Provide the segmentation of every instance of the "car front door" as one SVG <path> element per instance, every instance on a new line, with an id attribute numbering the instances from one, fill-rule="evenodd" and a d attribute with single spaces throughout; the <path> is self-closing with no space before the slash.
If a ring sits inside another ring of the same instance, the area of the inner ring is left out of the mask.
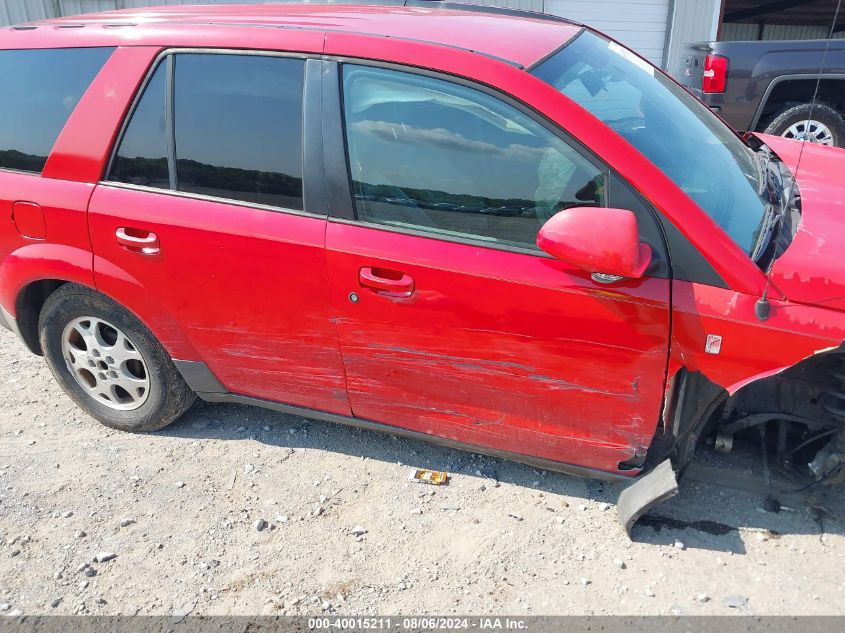
<path id="1" fill-rule="evenodd" d="M 670 294 L 665 247 L 650 210 L 619 179 L 570 140 L 505 97 L 443 77 L 370 65 L 342 64 L 328 72 L 323 104 L 330 103 L 330 86 L 343 94 L 336 118 L 345 135 L 350 183 L 335 187 L 326 242 L 331 288 L 352 411 L 359 417 L 498 451 L 613 472 L 637 468 L 654 434 L 663 395 L 669 340 Z M 655 249 L 658 262 L 645 278 L 607 283 L 537 250 L 536 235 L 544 221 L 565 207 L 588 206 L 626 206 L 637 213 L 641 237 Z"/>
<path id="2" fill-rule="evenodd" d="M 303 113 L 319 113 L 319 108 L 303 106 L 306 60 L 281 55 L 231 52 L 200 53 L 184 51 L 165 55 L 151 74 L 120 141 L 105 183 L 98 185 L 88 206 L 97 287 L 113 297 L 132 299 L 131 305 L 165 343 L 176 335 L 165 324 L 172 323 L 182 331 L 201 360 L 229 392 L 342 414 L 350 414 L 328 292 L 324 244 L 327 209 L 316 208 L 307 198 L 308 183 L 303 181 Z"/>

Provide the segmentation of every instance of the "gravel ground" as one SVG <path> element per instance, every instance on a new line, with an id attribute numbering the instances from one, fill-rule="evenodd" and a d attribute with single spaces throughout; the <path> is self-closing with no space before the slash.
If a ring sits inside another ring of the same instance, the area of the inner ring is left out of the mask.
<path id="1" fill-rule="evenodd" d="M 845 540 L 842 521 L 800 509 L 765 513 L 758 497 L 705 484 L 685 483 L 680 494 L 657 510 L 675 524 L 637 527 L 632 543 L 617 521 L 614 504 L 621 487 L 535 470 L 530 467 L 420 443 L 246 407 L 198 403 L 182 420 L 158 433 L 142 436 L 110 431 L 79 411 L 57 386 L 41 358 L 28 354 L 11 333 L 0 333 L 0 611 L 9 614 L 301 614 L 310 613 L 373 614 L 845 614 Z M 411 466 L 447 470 L 452 476 L 449 486 L 433 487 L 407 481 Z M 683 526 L 694 521 L 714 521 L 707 531 Z M 832 513 L 842 518 L 842 493 L 834 497 Z"/>

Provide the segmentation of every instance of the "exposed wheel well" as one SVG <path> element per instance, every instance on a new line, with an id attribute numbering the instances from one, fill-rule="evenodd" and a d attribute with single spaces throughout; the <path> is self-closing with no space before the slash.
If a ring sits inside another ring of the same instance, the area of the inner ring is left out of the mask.
<path id="1" fill-rule="evenodd" d="M 707 435 L 719 418 L 728 394 L 724 388 L 714 383 L 701 373 L 681 369 L 674 378 L 674 387 L 670 405 L 664 411 L 663 424 L 648 451 L 645 469 L 649 470 L 668 458 L 671 459 L 680 476 L 692 459 L 697 445 Z"/>
<path id="2" fill-rule="evenodd" d="M 30 283 L 21 290 L 16 301 L 16 320 L 22 338 L 28 349 L 35 354 L 42 355 L 38 332 L 38 321 L 41 310 L 47 298 L 60 287 L 69 282 L 64 280 L 46 279 Z"/>
<path id="3" fill-rule="evenodd" d="M 779 373 L 750 383 L 731 395 L 701 374 L 682 371 L 678 377 L 672 421 L 669 425 L 671 432 L 664 435 L 649 457 L 654 460 L 671 456 L 680 474 L 689 462 L 697 445 L 710 438 L 717 450 L 730 451 L 735 437 L 746 444 L 763 442 L 779 467 L 784 467 L 802 475 L 833 482 L 842 481 L 845 464 L 845 343 L 841 347 L 811 356 Z"/>
<path id="4" fill-rule="evenodd" d="M 776 84 L 764 105 L 755 129 L 760 132 L 765 129 L 778 114 L 791 107 L 811 102 L 816 88 L 816 79 L 795 79 L 782 81 Z M 817 103 L 825 104 L 837 111 L 840 115 L 845 116 L 845 79 L 822 79 L 819 83 Z"/>

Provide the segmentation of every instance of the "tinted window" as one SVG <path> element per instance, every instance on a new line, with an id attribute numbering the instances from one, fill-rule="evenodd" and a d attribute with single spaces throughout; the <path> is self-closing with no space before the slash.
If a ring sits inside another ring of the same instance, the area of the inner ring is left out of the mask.
<path id="1" fill-rule="evenodd" d="M 165 104 L 166 100 L 166 62 L 161 62 L 148 83 L 127 127 L 115 158 L 110 178 L 115 181 L 155 187 L 166 188 L 170 187 L 167 156 Z"/>
<path id="2" fill-rule="evenodd" d="M 761 197 L 760 170 L 749 147 L 704 105 L 659 71 L 624 48 L 592 33 L 586 31 L 534 70 L 535 75 L 558 89 L 627 139 L 681 188 L 748 253 L 754 253 L 766 203 Z"/>
<path id="3" fill-rule="evenodd" d="M 13 50 L 0 51 L 0 167 L 36 172 L 41 171 L 54 144 L 74 108 L 113 50 L 109 48 L 79 48 L 75 49 Z"/>
<path id="4" fill-rule="evenodd" d="M 304 60 L 248 55 L 178 54 L 175 67 L 175 132 L 178 190 L 302 210 L 302 101 Z"/>
<path id="5" fill-rule="evenodd" d="M 360 220 L 398 227 L 411 227 L 445 235 L 469 236 L 491 242 L 534 247 L 537 233 L 543 223 L 559 210 L 573 206 L 605 205 L 606 185 L 604 174 L 552 133 L 516 109 L 487 94 L 446 81 L 382 69 L 348 66 L 344 67 L 344 102 L 349 161 L 357 215 Z"/>

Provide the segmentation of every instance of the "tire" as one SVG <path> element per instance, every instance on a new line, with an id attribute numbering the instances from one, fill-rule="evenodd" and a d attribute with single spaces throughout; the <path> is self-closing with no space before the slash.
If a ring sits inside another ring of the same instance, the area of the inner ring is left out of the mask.
<path id="1" fill-rule="evenodd" d="M 150 432 L 163 428 L 177 419 L 190 408 L 196 397 L 177 370 L 166 351 L 147 328 L 133 315 L 112 300 L 88 288 L 74 284 L 65 284 L 48 297 L 40 313 L 38 326 L 41 346 L 49 368 L 66 393 L 85 411 L 106 426 L 129 432 Z"/>
<path id="2" fill-rule="evenodd" d="M 807 139 L 811 142 L 838 147 L 845 147 L 845 122 L 838 112 L 827 105 L 819 104 L 804 104 L 787 109 L 781 113 L 765 128 L 765 133 L 801 140 L 810 131 Z M 808 130 L 808 120 L 810 124 Z"/>

